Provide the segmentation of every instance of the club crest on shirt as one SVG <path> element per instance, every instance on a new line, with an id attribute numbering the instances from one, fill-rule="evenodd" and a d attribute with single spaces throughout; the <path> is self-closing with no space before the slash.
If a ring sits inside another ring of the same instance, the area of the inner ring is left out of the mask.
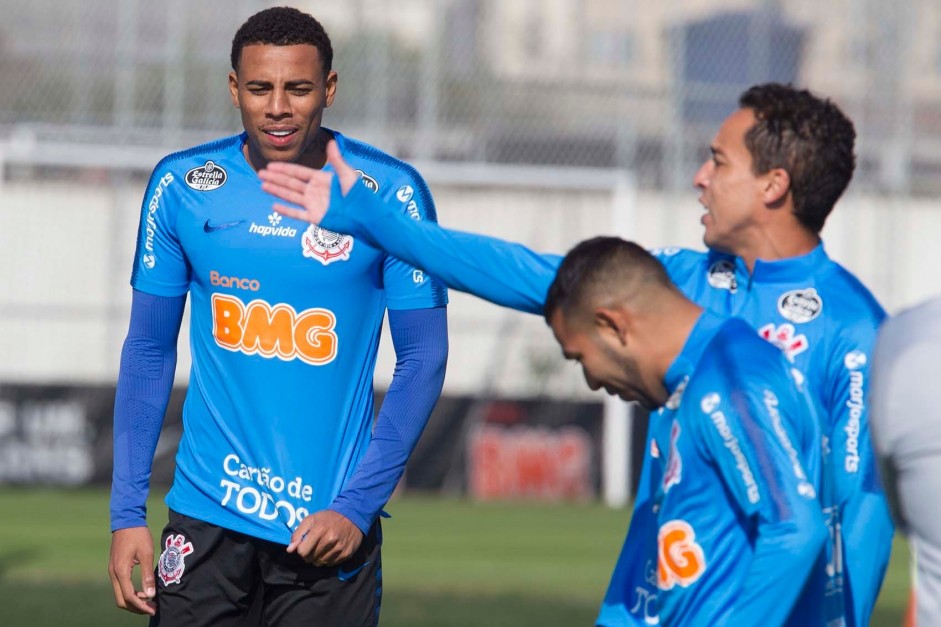
<path id="1" fill-rule="evenodd" d="M 735 274 L 735 267 L 734 263 L 726 259 L 722 259 L 713 263 L 709 268 L 707 274 L 708 283 L 713 287 L 720 289 L 725 289 L 733 293 L 737 293 L 737 282 Z"/>
<path id="2" fill-rule="evenodd" d="M 359 175 L 367 188 L 374 193 L 378 193 L 380 187 L 378 181 L 373 177 L 367 174 L 361 169 L 356 169 L 355 171 L 357 175 Z"/>
<path id="3" fill-rule="evenodd" d="M 315 259 L 325 265 L 338 261 L 345 261 L 349 259 L 355 238 L 348 235 L 332 232 L 315 225 L 311 225 L 304 234 L 301 241 L 303 256 Z"/>
<path id="4" fill-rule="evenodd" d="M 227 173 L 222 167 L 216 164 L 212 160 L 207 160 L 205 164 L 192 169 L 187 172 L 184 178 L 186 184 L 191 188 L 198 191 L 212 191 L 224 185 L 227 179 Z"/>
<path id="5" fill-rule="evenodd" d="M 822 299 L 814 288 L 792 290 L 782 294 L 778 301 L 778 312 L 786 319 L 797 324 L 809 322 L 817 318 L 822 311 L 823 305 Z"/>
<path id="6" fill-rule="evenodd" d="M 169 534 L 165 542 L 165 549 L 161 554 L 158 563 L 158 575 L 165 586 L 176 583 L 180 583 L 185 567 L 185 557 L 193 553 L 194 549 L 192 543 L 187 541 L 183 534 Z"/>

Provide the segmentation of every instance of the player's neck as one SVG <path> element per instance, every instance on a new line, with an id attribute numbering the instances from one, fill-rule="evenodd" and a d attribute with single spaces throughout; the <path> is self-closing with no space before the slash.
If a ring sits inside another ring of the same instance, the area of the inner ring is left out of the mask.
<path id="1" fill-rule="evenodd" d="M 798 224 L 784 226 L 780 225 L 769 226 L 756 233 L 757 234 L 733 253 L 741 257 L 749 272 L 753 271 L 757 260 L 770 261 L 777 261 L 805 255 L 813 251 L 820 243 L 819 235 Z"/>
<path id="2" fill-rule="evenodd" d="M 703 311 L 704 310 L 678 293 L 667 297 L 653 318 L 652 326 L 646 336 L 653 339 L 649 348 L 649 352 L 654 362 L 659 385 L 657 389 L 656 399 L 661 405 L 666 402 L 671 390 L 666 389 L 665 380 L 667 373 L 682 352 Z"/>

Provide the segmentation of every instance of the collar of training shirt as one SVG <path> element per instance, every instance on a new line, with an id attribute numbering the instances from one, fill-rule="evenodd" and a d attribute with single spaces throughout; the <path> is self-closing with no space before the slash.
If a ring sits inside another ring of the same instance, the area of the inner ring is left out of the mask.
<path id="1" fill-rule="evenodd" d="M 728 318 L 708 311 L 703 311 L 690 333 L 680 353 L 668 369 L 664 379 L 664 383 L 669 395 L 672 396 L 677 389 L 693 372 L 708 344 Z"/>

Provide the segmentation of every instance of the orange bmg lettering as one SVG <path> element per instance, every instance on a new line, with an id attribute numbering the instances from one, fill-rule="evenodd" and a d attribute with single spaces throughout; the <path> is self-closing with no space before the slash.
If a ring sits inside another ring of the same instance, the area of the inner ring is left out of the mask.
<path id="1" fill-rule="evenodd" d="M 272 305 L 257 298 L 246 305 L 235 296 L 216 293 L 212 295 L 213 334 L 217 344 L 225 349 L 250 355 L 259 354 L 267 358 L 277 357 L 286 361 L 296 358 L 313 365 L 323 365 L 332 362 L 337 352 L 338 338 L 334 330 L 336 322 L 334 314 L 330 310 L 316 308 L 306 310 L 298 314 L 289 304 Z"/>
<path id="2" fill-rule="evenodd" d="M 699 579 L 706 568 L 706 562 L 701 546 L 695 542 L 695 533 L 690 524 L 683 520 L 673 520 L 666 523 L 659 528 L 658 539 L 658 587 L 662 590 L 669 590 L 677 584 L 683 587 L 687 587 Z"/>

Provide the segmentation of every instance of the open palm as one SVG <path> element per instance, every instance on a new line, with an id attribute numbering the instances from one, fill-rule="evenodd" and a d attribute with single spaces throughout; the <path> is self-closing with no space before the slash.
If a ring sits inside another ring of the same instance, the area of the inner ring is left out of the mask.
<path id="1" fill-rule="evenodd" d="M 331 195 L 331 187 L 334 174 L 293 163 L 279 162 L 271 162 L 257 174 L 262 180 L 262 190 L 303 209 L 299 209 L 279 203 L 273 205 L 274 210 L 286 216 L 316 224 L 321 222 L 329 207 Z M 327 145 L 327 161 L 333 168 L 338 176 L 342 193 L 346 195 L 359 178 L 352 167 L 343 160 L 335 141 L 331 140 Z"/>

